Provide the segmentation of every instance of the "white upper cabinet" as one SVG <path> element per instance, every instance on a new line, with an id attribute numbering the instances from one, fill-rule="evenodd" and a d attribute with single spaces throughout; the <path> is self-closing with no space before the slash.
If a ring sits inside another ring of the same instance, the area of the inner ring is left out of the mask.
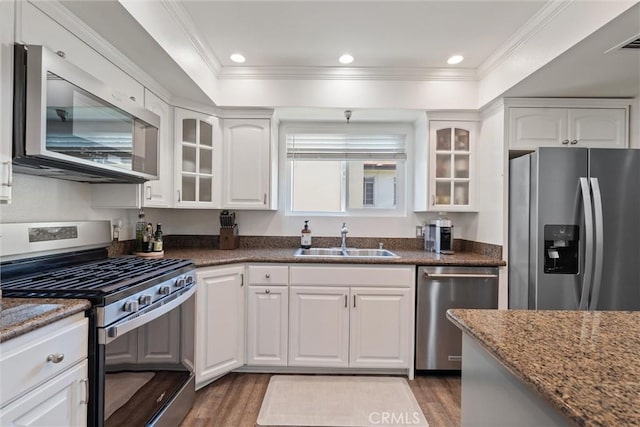
<path id="1" fill-rule="evenodd" d="M 146 88 L 145 90 L 144 105 L 146 108 L 160 116 L 159 142 L 159 163 L 158 180 L 148 181 L 143 184 L 144 189 L 143 194 L 143 205 L 146 207 L 171 207 L 173 200 L 172 196 L 173 190 L 173 123 L 172 107 Z"/>
<path id="2" fill-rule="evenodd" d="M 629 144 L 628 140 L 629 118 L 628 102 L 621 100 L 582 100 L 578 101 L 546 100 L 538 100 L 534 101 L 520 100 L 509 104 L 507 119 L 508 127 L 509 149 L 516 150 L 534 150 L 539 147 L 573 147 L 596 148 L 627 148 Z M 523 106 L 535 101 L 536 106 Z"/>
<path id="3" fill-rule="evenodd" d="M 429 192 L 428 203 L 428 210 L 443 211 L 473 211 L 475 207 L 475 155 L 477 142 L 477 123 L 470 121 L 430 121 L 429 126 L 429 162 L 428 185 Z"/>
<path id="4" fill-rule="evenodd" d="M 71 32 L 50 18 L 33 4 L 26 1 L 15 2 L 17 7 L 16 34 L 16 41 L 20 43 L 41 45 L 53 52 L 58 52 L 70 62 L 92 75 L 109 86 L 113 91 L 112 96 L 124 101 L 128 101 L 140 106 L 144 106 L 144 87 L 136 80 L 116 66 Z M 48 2 L 42 2 L 38 5 L 45 8 Z"/>
<path id="5" fill-rule="evenodd" d="M 269 119 L 223 119 L 223 172 L 224 176 L 222 193 L 223 197 L 223 208 L 244 209 L 270 209 L 271 169 L 271 125 Z"/>
<path id="6" fill-rule="evenodd" d="M 14 1 L 0 1 L 0 109 L 3 113 L 0 117 L 0 203 L 10 203 L 11 199 L 12 181 L 12 125 L 13 75 L 14 10 L 15 6 Z"/>
<path id="7" fill-rule="evenodd" d="M 219 208 L 221 204 L 220 186 L 221 168 L 221 142 L 222 138 L 220 125 L 218 117 L 176 107 L 175 112 L 175 183 L 176 194 L 175 207 L 196 208 Z"/>

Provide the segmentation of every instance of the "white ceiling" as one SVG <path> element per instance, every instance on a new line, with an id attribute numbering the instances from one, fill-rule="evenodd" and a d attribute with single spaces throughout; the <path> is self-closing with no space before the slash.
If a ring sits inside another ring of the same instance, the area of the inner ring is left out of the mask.
<path id="1" fill-rule="evenodd" d="M 453 54 L 462 54 L 466 60 L 458 66 L 465 68 L 476 68 L 492 53 L 502 45 L 544 5 L 544 1 L 241 1 L 184 1 L 182 5 L 195 25 L 196 33 L 200 34 L 222 66 L 236 65 L 228 59 L 233 52 L 240 52 L 247 58 L 245 66 L 305 66 L 316 67 L 339 66 L 338 57 L 346 51 L 356 58 L 351 66 L 374 67 L 450 67 L 445 60 Z"/>
<path id="2" fill-rule="evenodd" d="M 184 13 L 181 20 L 188 23 L 191 34 L 201 45 L 211 62 L 218 65 L 220 76 L 245 69 L 260 70 L 301 68 L 318 70 L 319 75 L 331 69 L 339 69 L 338 56 L 347 51 L 356 58 L 350 66 L 374 71 L 395 70 L 389 75 L 400 76 L 404 71 L 412 76 L 430 69 L 457 70 L 474 73 L 478 67 L 487 69 L 495 55 L 517 41 L 519 31 L 543 12 L 548 1 L 500 1 L 477 0 L 471 1 L 399 0 L 377 1 L 354 0 L 346 1 L 321 0 L 203 1 L 183 0 L 176 4 Z M 637 96 L 640 91 L 640 52 L 602 53 L 626 34 L 640 33 L 640 13 L 638 5 L 509 91 L 508 96 Z M 63 0 L 62 4 L 143 69 L 172 94 L 203 103 L 210 102 L 202 91 L 116 0 Z M 457 66 L 446 65 L 446 58 L 453 54 L 463 54 L 466 60 Z M 247 62 L 241 66 L 231 62 L 229 57 L 234 51 L 246 55 Z"/>

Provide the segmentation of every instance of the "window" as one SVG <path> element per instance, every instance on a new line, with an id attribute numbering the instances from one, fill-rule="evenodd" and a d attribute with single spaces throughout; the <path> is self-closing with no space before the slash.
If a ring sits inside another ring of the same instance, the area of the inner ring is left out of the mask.
<path id="1" fill-rule="evenodd" d="M 406 134 L 368 133 L 316 133 L 292 132 L 285 135 L 286 147 L 287 213 L 351 214 L 356 215 L 371 213 L 378 214 L 392 214 L 404 213 L 404 197 L 397 193 L 404 190 L 406 151 Z"/>

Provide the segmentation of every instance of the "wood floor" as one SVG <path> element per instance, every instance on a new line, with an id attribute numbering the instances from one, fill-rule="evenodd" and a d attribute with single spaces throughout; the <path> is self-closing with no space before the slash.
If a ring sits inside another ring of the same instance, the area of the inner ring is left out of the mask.
<path id="1" fill-rule="evenodd" d="M 182 427 L 208 426 L 213 427 L 254 427 L 256 422 L 263 398 L 267 388 L 271 374 L 261 374 L 231 373 L 197 392 L 195 405 L 183 422 Z M 449 375 L 445 376 L 417 376 L 414 381 L 408 382 L 428 422 L 430 427 L 455 427 L 460 425 L 460 413 L 461 387 L 460 376 Z"/>

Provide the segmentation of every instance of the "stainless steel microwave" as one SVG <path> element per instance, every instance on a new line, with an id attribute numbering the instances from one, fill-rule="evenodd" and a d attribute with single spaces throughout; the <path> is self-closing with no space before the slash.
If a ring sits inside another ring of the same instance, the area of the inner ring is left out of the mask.
<path id="1" fill-rule="evenodd" d="M 82 182 L 105 182 L 140 183 L 158 178 L 160 117 L 152 112 L 118 96 L 111 88 L 57 54 L 41 46 L 16 44 L 14 51 L 14 94 L 13 159 L 14 171 Z"/>

